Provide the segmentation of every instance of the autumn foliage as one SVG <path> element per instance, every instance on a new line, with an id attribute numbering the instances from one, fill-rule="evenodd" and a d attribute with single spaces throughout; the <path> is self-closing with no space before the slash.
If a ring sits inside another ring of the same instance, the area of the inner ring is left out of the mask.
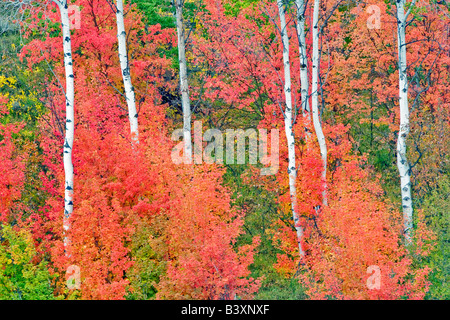
<path id="1" fill-rule="evenodd" d="M 273 176 L 259 176 L 258 165 L 243 165 L 241 172 L 232 165 L 172 163 L 172 130 L 180 127 L 182 117 L 176 56 L 177 30 L 152 23 L 139 8 L 140 0 L 126 5 L 127 48 L 139 117 L 139 144 L 132 143 L 118 54 L 117 31 L 112 7 L 103 0 L 72 0 L 80 9 L 82 28 L 72 30 L 71 41 L 75 84 L 74 207 L 68 232 L 63 231 L 64 193 L 64 169 L 62 160 L 65 126 L 64 67 L 59 12 L 54 5 L 33 7 L 23 24 L 25 44 L 16 56 L 28 73 L 45 74 L 30 82 L 26 90 L 36 92 L 43 109 L 32 125 L 19 118 L 10 99 L 14 93 L 0 73 L 0 232 L 22 245 L 30 261 L 21 261 L 17 270 L 32 268 L 39 277 L 47 277 L 52 289 L 35 285 L 39 297 L 55 296 L 64 299 L 252 299 L 269 284 L 272 270 L 278 279 L 295 279 L 309 299 L 425 299 L 431 285 L 432 263 L 423 263 L 433 257 L 433 246 L 440 237 L 433 232 L 419 203 L 449 174 L 449 64 L 448 21 L 431 2 L 418 2 L 415 25 L 408 30 L 408 59 L 411 63 L 411 136 L 409 140 L 417 205 L 413 247 L 405 246 L 395 167 L 395 139 L 398 128 L 398 75 L 395 44 L 392 39 L 396 29 L 391 3 L 378 1 L 337 9 L 335 1 L 323 1 L 321 16 L 333 10 L 332 19 L 324 26 L 322 38 L 320 112 L 328 149 L 328 181 L 322 181 L 320 152 L 312 124 L 307 124 L 299 111 L 293 130 L 296 139 L 298 212 L 305 233 L 301 243 L 306 255 L 300 258 L 292 217 L 287 170 L 288 156 L 286 136 L 280 135 L 279 171 Z M 276 128 L 283 133 L 283 61 L 275 1 L 207 1 L 191 3 L 198 9 L 188 22 L 191 29 L 187 48 L 193 120 L 201 120 L 209 128 Z M 295 23 L 289 23 L 287 32 L 291 40 L 292 97 L 297 106 L 301 98 L 299 48 Z M 9 277 L 13 266 L 3 267 L 15 250 L 1 237 L 0 242 L 0 277 Z M 366 28 L 368 15 L 364 8 L 372 4 L 381 8 L 381 29 Z M 81 288 L 67 288 L 67 267 L 75 265 L 81 269 Z M 253 226 L 262 206 L 272 213 L 262 228 Z M 380 288 L 370 288 L 372 265 L 380 270 Z M 312 32 L 306 34 L 307 58 L 311 59 Z M 325 185 L 329 204 L 321 203 Z M 260 200 L 261 193 L 271 194 L 271 201 Z M 312 16 L 312 3 L 307 3 L 306 16 Z M 294 19 L 294 8 L 285 13 Z M 263 260 L 265 271 L 257 270 Z"/>

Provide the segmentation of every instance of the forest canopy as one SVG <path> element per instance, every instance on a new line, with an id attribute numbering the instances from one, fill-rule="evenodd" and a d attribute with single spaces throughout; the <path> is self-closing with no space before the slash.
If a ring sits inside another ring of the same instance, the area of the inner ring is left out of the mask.
<path id="1" fill-rule="evenodd" d="M 0 0 L 0 20 L 0 300 L 69 300 L 73 299 L 180 300 L 417 299 L 450 300 L 450 3 L 436 0 L 86 0 Z"/>

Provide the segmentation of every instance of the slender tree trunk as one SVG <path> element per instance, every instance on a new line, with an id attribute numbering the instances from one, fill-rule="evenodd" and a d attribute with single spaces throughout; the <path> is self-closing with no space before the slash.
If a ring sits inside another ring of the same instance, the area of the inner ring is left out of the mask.
<path id="1" fill-rule="evenodd" d="M 294 223 L 296 231 L 300 256 L 302 257 L 304 254 L 301 244 L 303 236 L 303 230 L 299 223 L 299 217 L 297 205 L 296 180 L 297 175 L 295 151 L 295 139 L 293 129 L 292 107 L 291 86 L 290 64 L 289 57 L 289 40 L 287 32 L 285 13 L 282 0 L 277 0 L 278 7 L 281 25 L 281 35 L 283 47 L 283 59 L 285 80 L 284 81 L 284 89 L 286 105 L 284 112 L 285 131 L 288 147 L 288 167 L 289 183 L 290 197 Z"/>
<path id="2" fill-rule="evenodd" d="M 413 212 L 411 193 L 410 168 L 407 158 L 406 151 L 406 141 L 409 130 L 408 86 L 407 75 L 406 45 L 405 38 L 406 19 L 407 17 L 404 10 L 405 0 L 399 0 L 397 3 L 397 21 L 398 43 L 398 57 L 399 79 L 399 96 L 400 118 L 400 126 L 398 134 L 397 147 L 397 164 L 400 176 L 401 190 L 402 204 L 404 220 L 404 224 L 405 240 L 408 245 L 411 241 L 411 236 Z"/>
<path id="3" fill-rule="evenodd" d="M 187 64 L 185 50 L 185 36 L 183 24 L 183 0 L 176 0 L 176 20 L 178 40 L 178 46 L 180 73 L 180 85 L 182 97 L 183 121 L 184 154 L 186 163 L 192 163 L 192 152 L 191 129 L 191 113 L 189 93 L 189 89 L 187 73 Z"/>
<path id="4" fill-rule="evenodd" d="M 302 112 L 304 121 L 305 139 L 308 140 L 310 135 L 310 128 L 311 120 L 309 103 L 308 98 L 309 90 L 308 67 L 306 42 L 305 27 L 305 0 L 296 0 L 297 14 L 297 31 L 299 44 L 300 64 L 301 97 Z"/>
<path id="5" fill-rule="evenodd" d="M 318 25 L 320 4 L 320 0 L 314 0 L 313 25 L 313 45 L 312 68 L 312 98 L 311 102 L 313 117 L 313 122 L 315 131 L 319 144 L 322 161 L 323 163 L 322 178 L 324 181 L 323 201 L 323 205 L 326 206 L 327 204 L 327 196 L 326 192 L 327 186 L 326 180 L 327 164 L 327 148 L 325 139 L 322 128 L 318 106 L 318 93 L 319 59 L 319 34 Z"/>
<path id="6" fill-rule="evenodd" d="M 62 28 L 63 40 L 64 60 L 66 83 L 66 88 L 65 93 L 66 97 L 66 120 L 65 135 L 63 149 L 63 161 L 65 176 L 65 180 L 64 217 L 63 221 L 64 235 L 70 228 L 69 220 L 73 210 L 73 196 L 74 178 L 72 158 L 72 152 L 74 137 L 74 82 L 73 65 L 71 45 L 70 25 L 69 21 L 67 0 L 63 0 L 62 2 L 56 1 L 60 11 Z M 64 246 L 66 250 L 69 241 L 66 235 L 64 238 Z"/>
<path id="7" fill-rule="evenodd" d="M 136 106 L 134 88 L 132 84 L 131 79 L 130 69 L 127 52 L 126 33 L 124 24 L 123 5 L 123 0 L 116 0 L 116 17 L 118 37 L 118 51 L 124 86 L 126 99 L 128 108 L 128 114 L 130 125 L 130 130 L 132 138 L 133 143 L 139 143 L 138 122 L 138 116 Z"/>

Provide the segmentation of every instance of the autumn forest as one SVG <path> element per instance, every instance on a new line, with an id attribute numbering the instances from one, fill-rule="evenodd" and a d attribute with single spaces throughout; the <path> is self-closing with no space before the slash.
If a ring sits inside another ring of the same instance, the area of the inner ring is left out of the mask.
<path id="1" fill-rule="evenodd" d="M 450 1 L 440 0 L 0 0 L 0 300 L 423 300 L 450 300 Z"/>

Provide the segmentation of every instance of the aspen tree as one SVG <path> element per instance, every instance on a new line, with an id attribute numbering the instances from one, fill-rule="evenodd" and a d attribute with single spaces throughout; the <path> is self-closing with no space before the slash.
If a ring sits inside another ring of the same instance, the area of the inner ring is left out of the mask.
<path id="1" fill-rule="evenodd" d="M 320 0 L 314 0 L 313 25 L 312 31 L 313 35 L 312 43 L 313 47 L 312 58 L 312 78 L 311 103 L 314 128 L 318 141 L 323 165 L 322 174 L 322 178 L 325 184 L 324 188 L 322 202 L 325 207 L 327 204 L 327 196 L 326 191 L 327 185 L 326 181 L 327 163 L 327 148 L 324 134 L 323 133 L 318 106 L 318 94 L 319 72 L 319 31 L 318 24 L 319 18 Z"/>
<path id="2" fill-rule="evenodd" d="M 400 119 L 400 124 L 397 143 L 397 166 L 399 171 L 403 213 L 405 240 L 408 245 L 411 241 L 411 232 L 413 225 L 413 207 L 411 193 L 411 188 L 410 167 L 406 153 L 407 151 L 406 140 L 410 130 L 409 118 L 408 95 L 407 63 L 406 50 L 405 31 L 407 23 L 407 18 L 415 4 L 415 0 L 413 0 L 407 12 L 405 14 L 405 0 L 399 0 L 396 2 L 397 34 L 398 58 L 399 80 L 399 97 Z"/>
<path id="3" fill-rule="evenodd" d="M 192 153 L 191 130 L 191 113 L 189 93 L 189 87 L 187 75 L 187 64 L 185 50 L 186 43 L 185 34 L 183 23 L 183 12 L 184 0 L 175 0 L 176 18 L 176 23 L 178 39 L 179 68 L 180 76 L 180 84 L 182 99 L 181 98 L 183 114 L 183 129 L 184 149 L 185 163 L 192 163 Z"/>
<path id="4" fill-rule="evenodd" d="M 132 84 L 130 71 L 130 67 L 128 59 L 126 39 L 126 33 L 124 23 L 123 0 L 116 0 L 116 5 L 115 10 L 117 26 L 118 48 L 119 59 L 120 63 L 124 87 L 126 100 L 128 108 L 128 114 L 130 125 L 130 130 L 133 142 L 134 143 L 139 143 L 138 122 L 138 114 L 137 114 L 135 97 L 134 88 Z"/>
<path id="5" fill-rule="evenodd" d="M 309 92 L 308 63 L 306 49 L 305 20 L 306 4 L 304 0 L 296 0 L 297 14 L 297 32 L 299 44 L 300 64 L 300 71 L 301 93 L 301 103 L 305 129 L 305 139 L 309 140 L 308 139 L 310 135 L 309 129 L 310 121 Z"/>
<path id="6" fill-rule="evenodd" d="M 291 205 L 294 223 L 296 231 L 300 256 L 304 255 L 301 243 L 303 236 L 303 230 L 299 223 L 299 215 L 297 205 L 297 199 L 296 182 L 297 174 L 295 148 L 295 138 L 293 130 L 293 121 L 291 87 L 291 79 L 289 55 L 289 39 L 288 37 L 285 13 L 285 9 L 283 4 L 283 0 L 278 0 L 277 2 L 280 20 L 281 32 L 281 36 L 283 47 L 283 55 L 284 77 L 285 75 L 284 86 L 285 102 L 284 117 L 285 131 L 288 147 L 288 165 L 289 185 Z"/>

